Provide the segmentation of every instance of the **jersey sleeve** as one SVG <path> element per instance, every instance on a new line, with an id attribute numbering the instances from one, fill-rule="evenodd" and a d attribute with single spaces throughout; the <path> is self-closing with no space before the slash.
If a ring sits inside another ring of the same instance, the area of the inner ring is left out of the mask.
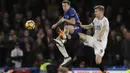
<path id="1" fill-rule="evenodd" d="M 107 19 L 104 19 L 103 24 L 104 25 L 109 25 L 109 23 Z"/>
<path id="2" fill-rule="evenodd" d="M 76 10 L 72 8 L 69 12 L 70 19 L 73 18 L 75 18 L 76 22 L 79 22 L 80 20 L 78 16 L 76 11 L 74 11 Z"/>
<path id="3" fill-rule="evenodd" d="M 105 24 L 107 31 L 109 28 L 109 23 L 107 19 L 104 19 L 102 24 L 102 28 Z"/>
<path id="4" fill-rule="evenodd" d="M 71 9 L 69 13 L 70 17 L 71 18 L 75 18 L 76 14 L 76 11 L 73 9 Z"/>

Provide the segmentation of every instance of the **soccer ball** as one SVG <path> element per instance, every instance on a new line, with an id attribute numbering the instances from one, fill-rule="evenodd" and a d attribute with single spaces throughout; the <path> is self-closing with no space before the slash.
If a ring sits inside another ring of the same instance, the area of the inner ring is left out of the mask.
<path id="1" fill-rule="evenodd" d="M 35 22 L 32 20 L 28 20 L 25 24 L 26 29 L 30 30 L 35 29 Z"/>

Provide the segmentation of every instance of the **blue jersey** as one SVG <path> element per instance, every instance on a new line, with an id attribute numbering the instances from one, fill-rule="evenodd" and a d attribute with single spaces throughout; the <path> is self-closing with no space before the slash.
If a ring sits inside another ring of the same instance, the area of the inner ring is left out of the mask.
<path id="1" fill-rule="evenodd" d="M 76 23 L 80 21 L 80 20 L 74 8 L 70 8 L 67 12 L 64 13 L 64 18 L 70 20 L 68 19 L 75 18 L 76 22 Z"/>
<path id="2" fill-rule="evenodd" d="M 77 13 L 74 8 L 70 8 L 67 12 L 64 13 L 64 18 L 70 20 L 71 18 L 75 18 L 76 24 L 74 24 L 75 31 L 74 34 L 77 34 L 78 32 L 82 32 L 82 29 L 79 25 L 80 20 L 77 14 Z M 70 25 L 68 23 L 65 24 Z"/>

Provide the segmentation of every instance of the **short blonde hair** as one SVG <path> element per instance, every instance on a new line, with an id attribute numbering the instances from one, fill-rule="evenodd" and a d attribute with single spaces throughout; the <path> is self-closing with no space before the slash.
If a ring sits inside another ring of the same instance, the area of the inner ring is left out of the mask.
<path id="1" fill-rule="evenodd" d="M 104 12 L 105 9 L 103 5 L 96 5 L 94 8 L 94 10 L 97 9 Z"/>

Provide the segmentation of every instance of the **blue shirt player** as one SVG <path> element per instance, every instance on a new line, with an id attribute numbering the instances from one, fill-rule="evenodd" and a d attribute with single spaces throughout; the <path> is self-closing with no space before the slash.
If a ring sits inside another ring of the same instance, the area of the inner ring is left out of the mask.
<path id="1" fill-rule="evenodd" d="M 76 11 L 75 10 L 74 8 L 70 7 L 70 2 L 68 0 L 64 0 L 62 3 L 62 6 L 64 11 L 64 15 L 57 23 L 52 26 L 53 29 L 59 25 L 60 24 L 64 22 L 65 22 L 66 26 L 64 28 L 64 32 L 67 36 L 68 33 L 71 34 L 77 35 L 78 32 L 82 32 L 82 28 L 80 26 L 81 23 Z M 66 38 L 65 36 L 64 38 Z"/>
<path id="2" fill-rule="evenodd" d="M 78 17 L 77 13 L 74 8 L 71 8 L 71 6 L 68 11 L 64 13 L 64 18 L 66 22 L 65 23 L 66 25 L 68 25 L 68 28 L 70 32 L 69 32 L 71 34 L 77 35 L 78 32 L 82 32 L 82 28 L 80 27 L 80 24 L 81 24 L 79 17 Z M 69 22 L 68 20 L 72 20 L 72 22 Z M 68 21 L 68 22 L 67 22 Z"/>
<path id="3" fill-rule="evenodd" d="M 65 22 L 66 25 L 64 27 L 64 32 L 62 32 L 62 38 L 61 40 L 61 36 L 56 38 L 56 39 L 53 40 L 56 42 L 56 45 L 61 53 L 64 57 L 64 60 L 62 64 L 61 65 L 61 66 L 65 66 L 72 60 L 70 56 L 68 54 L 65 48 L 64 43 L 66 40 L 66 35 L 72 34 L 76 35 L 80 32 L 82 32 L 82 28 L 80 26 L 81 23 L 79 18 L 75 10 L 75 9 L 70 7 L 70 1 L 66 0 L 65 0 L 62 2 L 62 6 L 64 11 L 64 15 L 57 23 L 52 26 L 52 30 L 53 29 L 59 25 L 60 24 L 64 22 Z"/>

